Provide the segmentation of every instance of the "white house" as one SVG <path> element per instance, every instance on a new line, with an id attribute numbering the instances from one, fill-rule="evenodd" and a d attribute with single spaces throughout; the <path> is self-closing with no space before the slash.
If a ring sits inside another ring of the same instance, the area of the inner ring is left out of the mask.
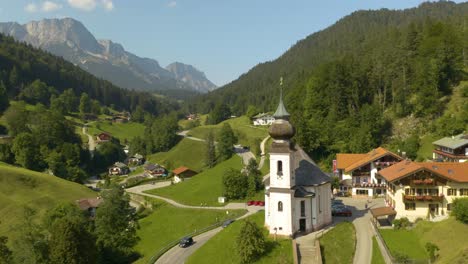
<path id="1" fill-rule="evenodd" d="M 378 172 L 388 183 L 388 190 L 386 196 L 386 204 L 397 212 L 396 218 L 407 217 L 411 222 L 419 218 L 434 220 L 442 219 L 448 216 L 452 208 L 452 203 L 455 198 L 468 197 L 468 163 L 459 163 L 449 162 L 445 163 L 437 162 L 414 162 L 405 160 Z"/>
<path id="2" fill-rule="evenodd" d="M 261 113 L 253 117 L 253 123 L 255 126 L 266 125 L 271 125 L 275 119 L 275 117 L 271 115 L 265 113 Z"/>
<path id="3" fill-rule="evenodd" d="M 330 177 L 321 171 L 318 167 L 299 146 L 293 144 L 290 140 L 295 134 L 294 127 L 288 122 L 289 114 L 286 110 L 280 96 L 280 102 L 277 110 L 274 115 L 275 120 L 269 130 L 269 134 L 273 139 L 270 152 L 270 173 L 265 182 L 265 224 L 271 234 L 276 234 L 286 236 L 292 236 L 296 233 L 301 232 L 307 233 L 318 229 L 332 222 L 331 207 L 331 188 Z"/>

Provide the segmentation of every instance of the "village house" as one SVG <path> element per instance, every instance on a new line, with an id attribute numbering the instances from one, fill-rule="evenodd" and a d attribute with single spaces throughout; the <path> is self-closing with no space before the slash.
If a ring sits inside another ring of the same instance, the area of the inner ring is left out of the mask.
<path id="1" fill-rule="evenodd" d="M 76 202 L 78 206 L 81 210 L 86 211 L 88 212 L 90 217 L 94 217 L 96 212 L 96 210 L 103 201 L 103 199 L 99 197 L 95 198 L 88 198 L 77 200 Z"/>
<path id="2" fill-rule="evenodd" d="M 187 116 L 186 114 L 186 119 L 189 120 L 193 121 L 194 120 L 198 120 L 199 118 L 197 114 L 188 114 Z"/>
<path id="3" fill-rule="evenodd" d="M 388 183 L 388 190 L 386 196 L 386 203 L 388 207 L 392 207 L 397 213 L 396 218 L 407 217 L 411 222 L 419 218 L 434 220 L 439 220 L 447 217 L 451 210 L 452 203 L 455 198 L 468 197 L 468 163 L 414 162 L 405 160 L 378 172 Z"/>
<path id="4" fill-rule="evenodd" d="M 464 162 L 468 161 L 468 134 L 461 134 L 454 136 L 450 137 L 446 137 L 433 142 L 435 148 L 433 151 L 433 158 L 435 161 L 454 162 Z"/>
<path id="5" fill-rule="evenodd" d="M 112 138 L 111 134 L 104 132 L 103 132 L 96 135 L 96 143 L 102 143 L 110 141 Z"/>
<path id="6" fill-rule="evenodd" d="M 265 113 L 261 113 L 257 115 L 253 117 L 252 117 L 254 126 L 258 126 L 271 125 L 275 119 L 272 115 Z"/>
<path id="7" fill-rule="evenodd" d="M 184 166 L 182 166 L 172 171 L 174 175 L 174 179 L 173 181 L 174 183 L 178 183 L 182 181 L 187 178 L 190 178 L 196 175 L 198 173 Z"/>
<path id="8" fill-rule="evenodd" d="M 280 101 L 277 109 L 274 115 L 275 120 L 269 129 L 269 133 L 273 140 L 270 151 L 270 172 L 264 182 L 265 186 L 265 224 L 270 234 L 288 236 L 293 236 L 297 233 L 308 233 L 319 229 L 332 222 L 331 207 L 331 178 L 321 170 L 300 147 L 294 144 L 291 140 L 295 133 L 295 129 L 289 122 L 289 114 L 286 110 L 283 104 L 282 98 L 280 95 Z"/>
<path id="9" fill-rule="evenodd" d="M 143 155 L 137 153 L 137 154 L 134 155 L 128 158 L 128 162 L 129 166 L 135 166 L 142 165 L 145 161 Z"/>
<path id="10" fill-rule="evenodd" d="M 351 194 L 354 196 L 367 196 L 371 197 L 375 195 L 385 196 L 386 188 L 386 182 L 383 178 L 378 176 L 377 172 L 382 169 L 390 166 L 402 160 L 402 158 L 398 155 L 381 147 L 379 147 L 365 154 L 353 154 L 341 153 L 337 154 L 336 164 L 337 174 L 341 182 L 340 190 L 345 191 L 349 191 L 351 188 Z"/>
<path id="11" fill-rule="evenodd" d="M 154 178 L 157 177 L 163 177 L 167 176 L 167 170 L 163 167 L 158 164 L 147 163 L 144 167 L 145 171 L 145 175 L 148 177 Z"/>
<path id="12" fill-rule="evenodd" d="M 109 168 L 109 175 L 124 175 L 129 173 L 130 172 L 129 169 L 126 164 L 125 164 L 121 162 L 116 162 L 114 165 Z"/>

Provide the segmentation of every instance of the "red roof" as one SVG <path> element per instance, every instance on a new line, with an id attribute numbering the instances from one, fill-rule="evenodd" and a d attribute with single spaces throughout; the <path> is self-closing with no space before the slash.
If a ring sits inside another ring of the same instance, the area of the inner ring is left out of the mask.
<path id="1" fill-rule="evenodd" d="M 402 161 L 387 168 L 380 170 L 379 174 L 386 179 L 385 180 L 389 182 L 397 180 L 405 177 L 422 170 L 425 170 L 438 175 L 449 180 L 457 182 L 468 182 L 468 163 L 442 162 L 422 162 Z"/>
<path id="2" fill-rule="evenodd" d="M 337 156 L 337 168 L 340 169 L 345 169 L 345 168 L 361 159 L 362 159 L 368 154 L 354 154 L 342 153 L 338 153 Z"/>
<path id="3" fill-rule="evenodd" d="M 180 167 L 176 169 L 173 170 L 173 173 L 176 175 L 178 175 L 187 171 L 193 171 L 188 168 L 184 166 L 181 167 Z"/>
<path id="4" fill-rule="evenodd" d="M 379 147 L 375 149 L 365 154 L 364 154 L 363 158 L 360 159 L 351 164 L 345 168 L 345 172 L 349 172 L 354 170 L 367 164 L 383 157 L 389 155 L 401 160 L 402 158 L 396 154 L 384 148 L 380 147 Z"/>

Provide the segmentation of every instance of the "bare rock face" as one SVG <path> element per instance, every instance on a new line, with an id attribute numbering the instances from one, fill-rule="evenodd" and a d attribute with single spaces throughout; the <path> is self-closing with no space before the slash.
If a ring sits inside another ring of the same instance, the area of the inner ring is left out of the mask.
<path id="1" fill-rule="evenodd" d="M 39 21 L 32 21 L 24 25 L 13 22 L 0 23 L 0 33 L 12 36 L 19 41 L 25 42 L 61 57 L 77 65 L 98 77 L 108 80 L 121 87 L 131 89 L 152 91 L 174 89 L 186 89 L 201 92 L 207 92 L 217 87 L 209 81 L 204 74 L 192 66 L 183 64 L 185 70 L 169 70 L 161 67 L 156 60 L 148 58 L 142 58 L 126 51 L 122 45 L 108 40 L 97 40 L 82 23 L 71 18 L 62 19 L 46 19 Z"/>

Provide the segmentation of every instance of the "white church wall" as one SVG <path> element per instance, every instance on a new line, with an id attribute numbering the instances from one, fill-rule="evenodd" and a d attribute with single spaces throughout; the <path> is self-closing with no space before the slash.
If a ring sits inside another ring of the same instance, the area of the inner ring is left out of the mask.
<path id="1" fill-rule="evenodd" d="M 290 164 L 293 164 L 289 154 L 282 154 L 270 153 L 270 186 L 280 188 L 289 188 L 295 185 L 294 180 L 292 180 L 290 176 L 291 174 L 291 169 Z M 278 177 L 278 161 L 282 161 L 282 174 L 283 174 L 281 178 Z"/>
<path id="2" fill-rule="evenodd" d="M 277 192 L 273 193 L 270 193 L 269 204 L 269 208 L 270 210 L 266 213 L 269 218 L 269 228 L 271 234 L 275 234 L 288 236 L 293 234 L 293 230 L 295 229 L 294 224 L 292 221 L 292 214 L 294 213 L 292 199 L 292 194 L 288 193 L 282 193 Z M 283 210 L 278 212 L 278 202 L 282 202 L 283 206 Z"/>

